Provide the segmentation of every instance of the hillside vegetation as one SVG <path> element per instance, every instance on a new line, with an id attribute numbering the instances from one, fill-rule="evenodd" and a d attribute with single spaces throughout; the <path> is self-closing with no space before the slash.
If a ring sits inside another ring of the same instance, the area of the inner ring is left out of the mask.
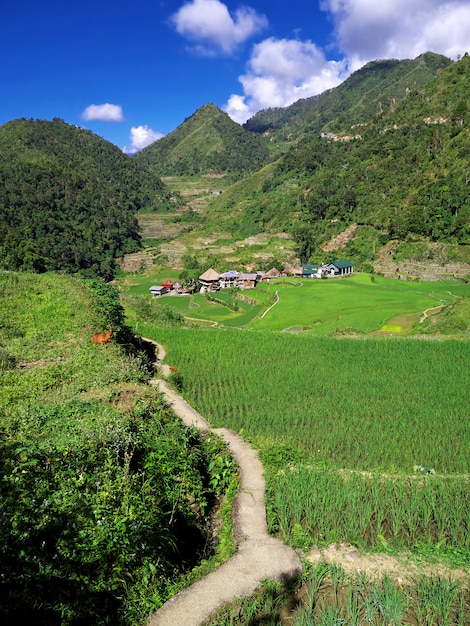
<path id="1" fill-rule="evenodd" d="M 246 122 L 244 127 L 252 132 L 267 133 L 272 141 L 298 138 L 308 133 L 333 132 L 346 131 L 354 125 L 361 124 L 390 111 L 409 91 L 423 87 L 443 69 L 452 63 L 449 58 L 429 52 L 411 60 L 386 59 L 371 62 L 355 72 L 340 85 L 317 96 L 300 100 L 287 107 L 262 110 Z"/>
<path id="2" fill-rule="evenodd" d="M 241 127 L 211 103 L 201 107 L 171 133 L 131 158 L 93 134 L 60 121 L 16 120 L 0 127 L 0 265 L 6 269 L 55 270 L 113 278 L 117 259 L 140 250 L 142 230 L 151 252 L 129 266 L 148 266 L 155 262 L 181 268 L 183 256 L 194 256 L 202 267 L 223 259 L 251 270 L 260 264 L 297 265 L 304 261 L 323 262 L 335 257 L 351 259 L 357 268 L 392 275 L 428 276 L 421 266 L 411 273 L 405 262 L 392 268 L 396 261 L 434 262 L 441 266 L 459 262 L 458 277 L 470 273 L 469 236 L 469 89 L 470 63 L 468 55 L 456 62 L 429 52 L 413 60 L 381 60 L 367 64 L 336 88 L 283 109 L 263 110 Z M 333 248 L 331 243 L 353 226 L 355 234 Z M 442 244 L 436 256 L 432 244 Z M 141 215 L 142 227 L 136 223 L 136 214 Z"/>
<path id="3" fill-rule="evenodd" d="M 451 260 L 470 261 L 468 249 L 470 216 L 469 197 L 469 113 L 470 57 L 466 57 L 446 67 L 424 87 L 410 91 L 386 113 L 345 132 L 337 132 L 334 136 L 322 137 L 318 133 L 305 136 L 274 164 L 256 174 L 257 188 L 250 184 L 250 179 L 213 201 L 208 208 L 208 215 L 226 216 L 225 228 L 240 238 L 259 233 L 285 231 L 295 238 L 299 260 L 320 262 L 339 255 L 352 260 L 358 268 L 370 269 L 387 241 L 438 242 L 448 245 L 449 256 L 441 255 L 441 264 Z M 356 235 L 339 250 L 328 254 L 323 250 L 324 245 L 352 225 L 358 226 Z M 408 252 L 413 255 L 411 245 Z"/>
<path id="4" fill-rule="evenodd" d="M 17 119 L 0 127 L 0 265 L 8 269 L 37 271 L 60 270 L 70 273 L 79 272 L 84 275 L 112 278 L 116 269 L 115 259 L 140 247 L 140 239 L 135 213 L 144 207 L 151 209 L 163 203 L 169 203 L 170 194 L 161 181 L 120 151 L 117 147 L 85 130 L 69 125 L 58 119 L 51 121 Z"/>
<path id="5" fill-rule="evenodd" d="M 237 180 L 260 168 L 268 159 L 267 143 L 260 137 L 248 132 L 230 119 L 228 115 L 212 104 L 206 104 L 189 117 L 173 132 L 145 148 L 134 157 L 136 161 L 144 163 L 158 176 L 202 175 L 212 172 L 217 175 L 224 174 L 232 180 Z"/>
<path id="6" fill-rule="evenodd" d="M 93 624 L 138 625 L 174 591 L 182 575 L 202 559 L 212 555 L 209 522 L 212 505 L 224 486 L 208 466 L 217 467 L 226 455 L 216 437 L 207 442 L 197 432 L 182 426 L 154 388 L 146 384 L 151 372 L 149 351 L 144 343 L 134 337 L 126 325 L 117 290 L 98 281 L 81 280 L 50 274 L 0 273 L 0 476 L 0 560 L 1 564 L 0 615 L 1 624 Z M 111 342 L 96 346 L 89 340 L 94 332 L 113 327 Z"/>

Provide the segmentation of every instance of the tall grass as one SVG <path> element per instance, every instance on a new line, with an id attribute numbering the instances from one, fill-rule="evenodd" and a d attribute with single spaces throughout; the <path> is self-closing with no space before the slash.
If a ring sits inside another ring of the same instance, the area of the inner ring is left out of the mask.
<path id="1" fill-rule="evenodd" d="M 277 588 L 278 599 L 273 601 L 273 586 L 266 586 L 250 598 L 246 598 L 220 610 L 215 618 L 206 623 L 212 626 L 230 625 L 265 624 L 292 626 L 363 626 L 368 623 L 377 626 L 403 626 L 412 624 L 418 626 L 467 626 L 470 622 L 469 604 L 470 598 L 469 590 L 450 579 L 424 576 L 417 580 L 408 580 L 399 584 L 386 574 L 380 577 L 369 578 L 362 573 L 347 574 L 341 566 L 321 561 L 304 576 L 297 589 Z"/>
<path id="2" fill-rule="evenodd" d="M 468 416 L 469 379 L 465 375 L 470 354 L 470 345 L 456 341 L 438 342 L 331 339 L 258 332 L 219 331 L 147 327 L 144 332 L 162 342 L 168 350 L 167 361 L 177 368 L 185 397 L 216 426 L 232 427 L 260 448 L 269 484 L 268 515 L 272 532 L 277 532 L 292 545 L 303 547 L 312 541 L 319 544 L 347 540 L 372 549 L 409 548 L 445 554 L 453 552 L 466 562 L 470 561 L 468 449 L 470 440 L 470 423 Z M 415 465 L 431 467 L 436 473 L 425 475 L 414 472 Z M 462 372 L 455 381 L 449 372 Z"/>
<path id="3" fill-rule="evenodd" d="M 335 339 L 260 332 L 217 331 L 144 327 L 139 329 L 166 344 L 168 362 L 177 367 L 185 381 L 184 394 L 216 426 L 229 426 L 259 440 L 275 440 L 298 447 L 314 460 L 349 469 L 411 472 L 416 464 L 434 468 L 439 473 L 466 473 L 469 463 L 470 421 L 468 417 L 469 378 L 466 374 L 470 360 L 470 344 L 454 341 L 436 342 Z"/>
<path id="4" fill-rule="evenodd" d="M 315 467 L 301 467 L 277 473 L 270 483 L 270 496 L 274 501 L 273 530 L 279 531 L 288 543 L 296 544 L 296 525 L 300 525 L 317 545 L 348 540 L 366 548 L 388 544 L 395 547 L 449 545 L 470 551 L 470 531 L 469 480 L 455 477 L 429 476 L 419 479 L 412 477 L 392 477 L 339 472 L 331 469 Z"/>

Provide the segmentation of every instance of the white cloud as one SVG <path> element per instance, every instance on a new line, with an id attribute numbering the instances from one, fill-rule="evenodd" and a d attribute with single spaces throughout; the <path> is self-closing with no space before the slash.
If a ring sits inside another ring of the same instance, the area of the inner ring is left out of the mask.
<path id="1" fill-rule="evenodd" d="M 321 8 L 331 13 L 335 26 L 335 34 L 338 45 L 348 58 L 349 67 L 354 70 L 371 60 L 389 58 L 413 58 L 427 51 L 431 51 L 442 54 L 454 59 L 470 50 L 470 4 L 468 0 L 389 0 L 382 2 L 375 0 L 322 0 Z"/>
<path id="2" fill-rule="evenodd" d="M 339 84 L 345 77 L 345 62 L 328 61 L 322 51 L 313 42 L 293 40 L 269 38 L 254 46 L 247 73 L 239 78 L 245 95 L 232 94 L 224 108 L 233 120 L 242 124 L 260 109 L 272 107 L 285 107 L 300 99 L 316 95 Z"/>
<path id="3" fill-rule="evenodd" d="M 221 51 L 226 54 L 232 54 L 239 45 L 267 26 L 268 22 L 265 16 L 257 13 L 253 8 L 243 7 L 235 11 L 233 17 L 224 3 L 219 0 L 192 0 L 182 6 L 170 19 L 178 33 L 195 43 L 197 51 L 203 54 L 209 54 Z"/>
<path id="4" fill-rule="evenodd" d="M 327 60 L 323 51 L 310 41 L 269 38 L 255 45 L 245 74 L 239 77 L 244 94 L 232 94 L 224 108 L 234 121 L 243 123 L 261 109 L 272 107 L 285 107 L 299 99 L 315 95 L 336 86 L 353 72 L 372 60 L 391 58 L 414 58 L 427 51 L 439 53 L 454 59 L 470 50 L 470 0 L 320 0 L 321 9 L 329 13 L 334 25 L 334 42 L 336 49 L 342 52 L 342 61 Z"/>
<path id="5" fill-rule="evenodd" d="M 130 154 L 134 154 L 164 136 L 162 133 L 152 130 L 148 125 L 139 125 L 141 126 L 131 128 L 130 135 L 131 145 L 128 149 L 127 145 L 123 148 L 123 152 Z"/>
<path id="6" fill-rule="evenodd" d="M 97 105 L 93 104 L 87 107 L 82 114 L 82 118 L 87 121 L 123 122 L 123 114 L 122 107 L 118 105 L 106 103 L 107 104 Z"/>

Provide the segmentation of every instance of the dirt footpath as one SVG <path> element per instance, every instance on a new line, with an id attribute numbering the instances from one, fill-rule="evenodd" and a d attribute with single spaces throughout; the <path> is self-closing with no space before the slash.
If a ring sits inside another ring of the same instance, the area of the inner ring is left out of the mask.
<path id="1" fill-rule="evenodd" d="M 223 605 L 231 602 L 234 598 L 249 595 L 258 587 L 263 579 L 281 580 L 295 577 L 302 569 L 300 558 L 295 551 L 267 533 L 265 505 L 265 484 L 262 465 L 256 452 L 237 434 L 227 429 L 215 429 L 163 380 L 155 378 L 150 381 L 152 385 L 158 386 L 175 412 L 187 426 L 195 425 L 199 430 L 214 432 L 224 440 L 240 469 L 240 490 L 234 501 L 233 515 L 234 533 L 238 548 L 237 553 L 219 568 L 172 598 L 148 620 L 147 626 L 198 626 L 210 617 Z M 439 564 L 417 566 L 406 558 L 398 559 L 386 554 L 372 554 L 362 555 L 355 547 L 348 544 L 333 544 L 320 552 L 315 547 L 304 557 L 315 565 L 321 561 L 340 564 L 349 575 L 365 572 L 373 577 L 386 573 L 400 585 L 406 580 L 418 575 L 435 576 L 462 581 L 466 587 L 470 584 L 469 572 Z M 166 355 L 163 347 L 148 339 L 157 346 L 159 371 L 164 377 L 170 374 L 170 367 L 162 363 Z"/>
<path id="2" fill-rule="evenodd" d="M 265 508 L 265 483 L 262 466 L 257 453 L 237 434 L 227 429 L 213 429 L 207 421 L 161 379 L 152 379 L 151 383 L 160 389 L 178 417 L 188 426 L 194 425 L 202 431 L 214 432 L 224 440 L 240 469 L 240 490 L 234 499 L 233 515 L 234 535 L 238 549 L 236 554 L 216 570 L 173 597 L 148 620 L 148 626 L 198 626 L 225 604 L 237 597 L 250 595 L 264 579 L 281 580 L 295 577 L 302 569 L 301 561 L 295 551 L 278 540 L 268 535 Z M 165 358 L 162 348 L 158 346 L 160 362 Z"/>

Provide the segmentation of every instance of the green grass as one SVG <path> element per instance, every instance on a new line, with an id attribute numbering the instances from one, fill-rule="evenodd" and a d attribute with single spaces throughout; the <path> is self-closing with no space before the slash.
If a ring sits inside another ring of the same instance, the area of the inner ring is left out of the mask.
<path id="1" fill-rule="evenodd" d="M 381 330 L 387 332 L 394 332 L 398 333 L 402 331 L 402 326 L 398 325 L 390 324 L 384 324 L 386 325 L 382 326 Z"/>
<path id="2" fill-rule="evenodd" d="M 414 283 L 365 274 L 357 274 L 347 278 L 326 280 L 308 279 L 281 279 L 268 284 L 261 284 L 254 290 L 248 290 L 240 293 L 258 301 L 257 305 L 245 305 L 241 302 L 239 312 L 204 300 L 198 293 L 190 298 L 165 295 L 159 302 L 173 307 L 189 319 L 207 325 L 307 333 L 317 335 L 350 334 L 367 334 L 382 331 L 403 335 L 415 333 L 468 334 L 469 322 L 467 315 L 470 298 L 470 284 L 450 281 Z M 147 296 L 151 285 L 162 283 L 166 278 L 175 279 L 173 271 L 143 276 L 128 277 L 124 286 L 125 294 Z M 419 324 L 420 316 L 424 310 L 441 305 L 445 306 L 436 317 L 445 321 Z M 227 299 L 223 290 L 214 295 L 219 300 Z M 267 311 L 278 294 L 278 302 Z"/>
<path id="3" fill-rule="evenodd" d="M 117 291 L 99 281 L 80 281 L 64 275 L 0 273 L 0 556 L 2 580 L 0 587 L 0 621 L 24 623 L 94 623 L 139 624 L 186 580 L 190 567 L 208 556 L 205 530 L 215 498 L 221 496 L 226 485 L 210 483 L 216 474 L 209 463 L 228 460 L 226 467 L 233 471 L 233 466 L 217 437 L 207 441 L 180 423 L 155 389 L 147 384 L 150 374 L 147 354 L 125 324 Z M 91 343 L 92 334 L 111 326 L 116 329 L 111 341 L 103 346 Z M 210 558 L 204 564 L 204 572 L 216 564 Z M 190 507 L 191 501 L 198 505 L 197 515 Z"/>
<path id="4" fill-rule="evenodd" d="M 271 333 L 161 328 L 152 330 L 150 326 L 144 330 L 155 335 L 166 346 L 169 362 L 177 367 L 185 382 L 184 393 L 215 426 L 229 426 L 262 440 L 284 441 L 302 449 L 317 461 L 333 463 L 339 468 L 412 472 L 416 463 L 434 467 L 438 472 L 468 472 L 467 444 L 470 439 L 470 424 L 463 418 L 467 413 L 470 386 L 468 377 L 461 376 L 457 384 L 449 384 L 448 371 L 465 372 L 470 355 L 470 343 L 458 341 L 436 342 L 406 340 L 390 341 L 379 339 L 358 340 Z"/>
<path id="5" fill-rule="evenodd" d="M 155 328 L 141 316 L 138 331 L 165 344 L 169 363 L 177 368 L 184 396 L 215 426 L 231 427 L 259 447 L 268 477 L 270 528 L 298 548 L 311 542 L 348 541 L 373 549 L 409 549 L 466 564 L 470 562 L 468 497 L 470 428 L 468 418 L 469 379 L 464 375 L 449 378 L 449 372 L 467 372 L 469 359 L 468 322 L 464 323 L 469 301 L 470 285 L 455 281 L 415 283 L 362 274 L 338 280 L 280 280 L 243 293 L 250 296 L 261 295 L 264 299 L 240 312 L 229 307 L 233 294 L 224 291 L 215 294 L 217 302 L 209 302 L 198 294 L 185 302 L 184 316 L 191 322 L 197 319 L 202 328 Z M 415 466 L 433 467 L 434 474 L 416 481 Z M 448 341 L 416 341 L 416 337 L 434 332 Z M 443 305 L 441 309 L 420 324 L 423 311 Z M 229 324 L 239 329 L 245 315 L 245 332 L 229 330 Z M 162 297 L 160 305 L 179 299 Z M 350 473 L 346 484 L 338 472 Z M 216 323 L 218 330 L 202 327 Z"/>
<path id="6" fill-rule="evenodd" d="M 279 281 L 246 294 L 264 293 L 264 313 L 278 290 L 279 300 L 262 319 L 259 313 L 242 333 L 228 330 L 229 323 L 240 326 L 239 317 L 227 311 L 218 318 L 225 329 L 157 328 L 142 321 L 141 331 L 166 345 L 168 363 L 177 368 L 184 397 L 215 425 L 233 428 L 259 449 L 266 473 L 269 530 L 294 547 L 302 549 L 345 541 L 367 550 L 410 554 L 421 562 L 430 561 L 468 569 L 470 563 L 469 463 L 470 427 L 468 419 L 469 378 L 465 376 L 470 358 L 468 338 L 469 285 L 457 282 L 421 283 L 398 281 L 370 275 L 357 275 L 344 280 Z M 430 625 L 440 610 L 431 596 L 435 588 L 443 589 L 436 601 L 450 604 L 447 624 L 467 624 L 468 589 L 453 595 L 453 583 L 442 579 L 411 582 L 408 590 L 391 588 L 389 580 L 371 582 L 363 577 L 359 581 L 346 581 L 333 601 L 321 590 L 314 598 L 317 623 L 343 623 L 337 619 L 372 619 L 400 623 L 400 614 Z M 271 623 L 285 623 L 277 611 L 255 601 L 246 608 L 250 618 L 271 616 Z M 312 610 L 307 609 L 289 616 L 288 623 L 312 624 Z M 405 336 L 431 333 L 459 339 L 446 341 L 420 341 Z M 439 313 L 418 324 L 423 310 L 445 304 Z M 424 475 L 413 470 L 418 464 L 433 468 L 436 473 Z M 321 336 L 343 334 L 359 335 L 356 339 Z M 214 319 L 214 309 L 204 308 L 206 319 Z M 225 624 L 240 623 L 229 615 Z M 270 332 L 272 328 L 291 332 Z M 448 373 L 460 372 L 455 379 Z"/>
<path id="7" fill-rule="evenodd" d="M 348 278 L 326 280 L 306 279 L 302 281 L 302 288 L 296 288 L 286 285 L 271 285 L 270 289 L 279 291 L 279 304 L 274 307 L 261 319 L 254 322 L 253 327 L 257 329 L 282 330 L 295 326 L 300 326 L 311 333 L 321 335 L 330 335 L 338 331 L 349 331 L 361 333 L 369 333 L 380 329 L 391 319 L 398 315 L 413 314 L 417 323 L 420 313 L 428 308 L 442 303 L 449 304 L 455 301 L 459 294 L 470 296 L 470 285 L 450 281 L 438 283 L 414 283 L 365 274 L 359 274 Z"/>
<path id="8" fill-rule="evenodd" d="M 258 446 L 268 475 L 270 527 L 292 545 L 346 540 L 376 550 L 387 548 L 425 550 L 459 562 L 470 563 L 469 503 L 468 498 L 470 425 L 468 418 L 469 377 L 461 376 L 455 384 L 449 381 L 449 371 L 466 372 L 470 358 L 470 343 L 452 340 L 442 342 L 369 338 L 363 340 L 266 332 L 145 327 L 145 334 L 156 338 L 167 347 L 167 361 L 178 369 L 185 398 L 215 426 L 231 427 Z M 431 466 L 436 473 L 416 480 L 415 465 Z"/>

